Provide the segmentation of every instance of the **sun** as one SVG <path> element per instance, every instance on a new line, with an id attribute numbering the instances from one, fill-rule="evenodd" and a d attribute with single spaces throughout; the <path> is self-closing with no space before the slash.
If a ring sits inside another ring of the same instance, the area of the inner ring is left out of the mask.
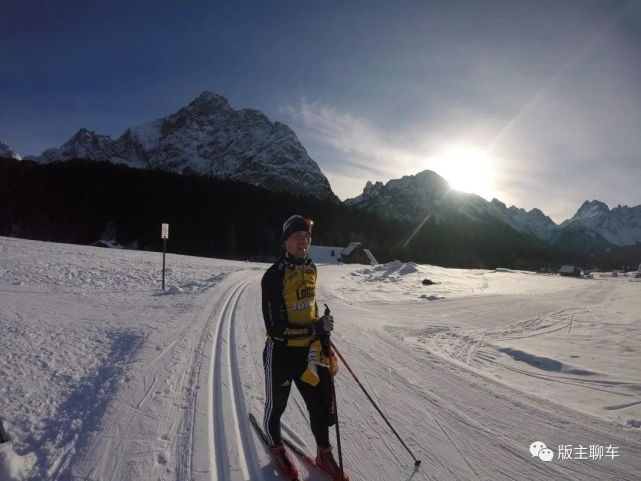
<path id="1" fill-rule="evenodd" d="M 494 177 L 495 159 L 488 153 L 478 148 L 458 147 L 447 147 L 436 157 L 433 167 L 438 174 L 445 178 L 453 189 L 464 192 L 477 194 L 490 201 L 495 195 Z"/>

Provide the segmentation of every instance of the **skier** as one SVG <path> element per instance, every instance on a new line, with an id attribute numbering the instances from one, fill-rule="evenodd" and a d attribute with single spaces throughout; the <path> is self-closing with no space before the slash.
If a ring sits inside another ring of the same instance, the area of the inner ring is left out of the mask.
<path id="1" fill-rule="evenodd" d="M 335 423 L 333 407 L 334 400 L 329 396 L 330 369 L 334 375 L 337 370 L 336 358 L 332 355 L 325 357 L 321 348 L 321 338 L 326 339 L 333 327 L 333 320 L 330 314 L 319 317 L 315 293 L 316 289 L 317 271 L 315 264 L 307 257 L 311 241 L 313 221 L 294 214 L 285 221 L 281 231 L 286 253 L 267 270 L 262 279 L 262 307 L 267 336 L 263 357 L 266 385 L 266 398 L 263 424 L 270 449 L 278 470 L 285 478 L 292 480 L 297 479 L 298 471 L 287 452 L 281 438 L 280 419 L 286 407 L 292 382 L 296 385 L 307 406 L 311 427 L 317 446 L 316 465 L 335 481 L 350 481 L 348 476 L 341 476 L 340 469 L 333 456 L 329 438 L 329 426 Z"/>

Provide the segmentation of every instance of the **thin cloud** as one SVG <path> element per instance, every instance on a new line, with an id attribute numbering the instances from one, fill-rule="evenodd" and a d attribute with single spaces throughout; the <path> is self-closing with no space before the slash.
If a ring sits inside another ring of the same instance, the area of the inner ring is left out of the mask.
<path id="1" fill-rule="evenodd" d="M 327 167 L 337 173 L 345 174 L 349 172 L 364 171 L 386 178 L 398 177 L 400 172 L 413 175 L 421 164 L 425 165 L 425 158 L 418 155 L 410 148 L 399 148 L 400 141 L 368 121 L 333 107 L 316 102 L 310 103 L 303 99 L 297 107 L 288 106 L 281 109 L 281 113 L 289 117 L 295 125 L 295 129 L 304 140 L 330 148 L 341 153 L 340 163 L 335 161 Z"/>
<path id="2" fill-rule="evenodd" d="M 630 132 L 620 128 L 620 122 L 610 125 L 610 119 L 626 120 L 629 126 L 639 123 L 633 105 L 627 105 L 628 98 L 601 99 L 597 94 L 590 105 L 598 104 L 602 118 L 590 117 L 587 107 L 570 87 L 556 82 L 557 92 L 548 91 L 543 102 L 529 108 L 527 117 L 522 116 L 517 128 L 512 129 L 509 138 L 503 137 L 500 148 L 495 151 L 495 196 L 506 203 L 527 209 L 537 207 L 558 222 L 571 217 L 584 200 L 594 198 L 605 201 L 638 204 L 638 191 L 628 184 L 629 174 L 637 170 L 639 139 L 630 138 Z M 499 119 L 482 117 L 474 112 L 462 116 L 459 125 L 436 125 L 428 119 L 404 129 L 386 128 L 334 106 L 302 99 L 298 105 L 285 107 L 280 111 L 298 134 L 312 156 L 321 166 L 336 194 L 343 199 L 360 194 L 367 180 L 383 182 L 429 169 L 439 172 L 439 151 L 446 145 L 480 147 L 489 145 L 501 129 Z M 614 197 L 607 185 L 617 185 Z M 611 179 L 611 184 L 602 182 L 606 178 Z"/>
<path id="3" fill-rule="evenodd" d="M 340 198 L 352 197 L 361 193 L 366 180 L 380 181 L 384 182 L 407 175 L 414 175 L 426 169 L 430 169 L 442 175 L 446 160 L 441 155 L 445 147 L 452 145 L 467 146 L 466 142 L 443 141 L 444 132 L 437 132 L 428 125 L 414 125 L 411 130 L 397 130 L 392 132 L 369 121 L 334 107 L 317 102 L 310 103 L 303 99 L 297 107 L 288 106 L 280 110 L 298 133 L 313 158 L 321 165 L 331 184 L 333 189 Z"/>

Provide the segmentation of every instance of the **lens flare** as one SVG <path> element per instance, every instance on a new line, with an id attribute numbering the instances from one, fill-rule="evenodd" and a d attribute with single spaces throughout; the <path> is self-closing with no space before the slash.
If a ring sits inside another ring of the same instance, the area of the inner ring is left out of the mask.
<path id="1" fill-rule="evenodd" d="M 436 172 L 446 179 L 453 189 L 465 192 L 478 194 L 488 200 L 492 199 L 495 195 L 494 175 L 495 159 L 488 153 L 480 149 L 456 147 L 444 149 L 436 159 L 433 168 Z"/>

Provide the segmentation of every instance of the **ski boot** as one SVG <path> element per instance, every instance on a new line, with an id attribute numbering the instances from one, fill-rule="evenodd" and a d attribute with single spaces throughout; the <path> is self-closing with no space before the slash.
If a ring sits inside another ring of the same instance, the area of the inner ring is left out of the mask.
<path id="1" fill-rule="evenodd" d="M 340 468 L 333 456 L 331 447 L 324 448 L 322 447 L 318 447 L 316 460 L 315 460 L 317 467 L 329 476 L 332 481 L 349 481 L 349 476 L 345 473 L 341 476 Z"/>
<path id="2" fill-rule="evenodd" d="M 270 448 L 271 453 L 277 469 L 278 473 L 290 481 L 298 480 L 299 473 L 298 470 L 290 458 L 282 442 L 281 443 Z"/>

